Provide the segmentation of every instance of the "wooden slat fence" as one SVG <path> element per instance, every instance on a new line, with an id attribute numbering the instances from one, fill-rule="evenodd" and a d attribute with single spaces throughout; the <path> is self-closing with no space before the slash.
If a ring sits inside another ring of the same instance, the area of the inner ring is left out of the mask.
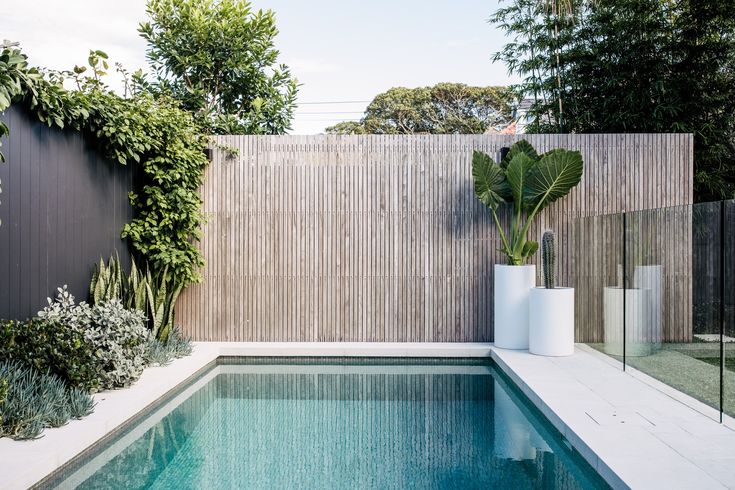
<path id="1" fill-rule="evenodd" d="M 520 137 L 492 135 L 329 136 L 221 136 L 218 140 L 202 191 L 207 221 L 201 246 L 206 259 L 203 283 L 187 288 L 177 305 L 177 322 L 196 340 L 245 341 L 488 341 L 493 339 L 493 263 L 503 263 L 490 213 L 474 196 L 470 169 L 473 148 L 495 156 Z M 551 205 L 536 222 L 530 234 L 537 239 L 549 227 L 559 234 L 558 283 L 573 284 L 581 277 L 605 273 L 596 269 L 582 270 L 575 264 L 580 255 L 575 248 L 575 218 L 634 210 L 689 204 L 692 200 L 692 138 L 688 134 L 626 135 L 524 135 L 540 151 L 558 147 L 581 150 L 587 168 L 581 184 L 565 199 Z M 595 340 L 598 329 L 585 309 L 595 291 L 578 288 L 578 340 Z M 237 155 L 221 147 L 236 148 Z"/>

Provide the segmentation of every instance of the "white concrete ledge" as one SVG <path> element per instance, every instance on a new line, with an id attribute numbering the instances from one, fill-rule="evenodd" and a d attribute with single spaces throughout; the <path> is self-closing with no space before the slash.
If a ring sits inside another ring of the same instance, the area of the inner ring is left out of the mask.
<path id="1" fill-rule="evenodd" d="M 272 342 L 263 343 L 253 342 L 214 342 L 208 344 L 219 347 L 220 356 L 257 356 L 312 357 L 428 357 L 453 358 L 490 357 L 492 343 L 411 343 L 347 342 L 308 342 L 304 343 Z"/>
<path id="2" fill-rule="evenodd" d="M 565 358 L 548 358 L 531 355 L 524 351 L 509 351 L 478 343 L 202 343 L 196 343 L 193 355 L 179 360 L 166 367 L 148 368 L 136 385 L 129 388 L 95 395 L 96 407 L 92 415 L 57 429 L 47 429 L 41 439 L 33 441 L 13 441 L 6 438 L 0 439 L 0 486 L 4 489 L 24 489 L 38 482 L 155 402 L 220 356 L 337 357 L 445 357 L 462 358 L 490 356 L 594 468 L 615 488 L 735 488 L 735 432 L 677 401 L 670 396 L 589 352 L 577 348 L 575 355 Z"/>

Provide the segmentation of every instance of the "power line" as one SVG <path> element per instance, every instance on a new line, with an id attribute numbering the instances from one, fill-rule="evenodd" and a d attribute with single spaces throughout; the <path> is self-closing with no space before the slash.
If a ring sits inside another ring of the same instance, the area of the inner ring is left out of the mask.
<path id="1" fill-rule="evenodd" d="M 328 111 L 306 112 L 299 112 L 297 111 L 293 114 L 309 114 L 313 115 L 318 114 L 361 114 L 365 111 Z"/>
<path id="2" fill-rule="evenodd" d="M 363 103 L 367 103 L 372 102 L 369 100 L 358 100 L 354 101 L 317 101 L 301 102 L 297 102 L 296 105 L 304 105 L 325 104 L 348 104 Z"/>
<path id="3" fill-rule="evenodd" d="M 294 120 L 297 120 L 303 122 L 331 122 L 338 121 L 336 122 L 349 121 L 354 121 L 356 122 L 361 120 L 359 119 L 352 118 L 338 119 L 306 119 L 294 118 Z"/>

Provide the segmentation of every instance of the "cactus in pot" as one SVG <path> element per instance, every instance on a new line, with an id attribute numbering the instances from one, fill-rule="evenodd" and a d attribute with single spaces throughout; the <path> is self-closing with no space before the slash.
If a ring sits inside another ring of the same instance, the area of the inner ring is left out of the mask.
<path id="1" fill-rule="evenodd" d="M 543 270 L 544 286 L 548 289 L 555 289 L 555 262 L 556 258 L 555 247 L 555 235 L 553 231 L 547 231 L 543 234 L 542 241 L 542 254 Z"/>

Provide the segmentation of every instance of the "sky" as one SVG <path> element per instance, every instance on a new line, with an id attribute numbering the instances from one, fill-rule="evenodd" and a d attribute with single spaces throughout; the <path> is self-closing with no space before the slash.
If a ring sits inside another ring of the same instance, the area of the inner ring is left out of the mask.
<path id="1" fill-rule="evenodd" d="M 503 47 L 505 35 L 486 21 L 499 7 L 497 0 L 252 0 L 253 7 L 274 10 L 279 33 L 275 41 L 282 62 L 288 65 L 300 84 L 297 109 L 290 134 L 316 134 L 342 120 L 357 120 L 373 96 L 395 86 L 414 87 L 431 85 L 441 82 L 459 82 L 471 85 L 506 85 L 515 80 L 501 63 L 492 64 L 491 55 Z M 130 71 L 147 66 L 145 55 L 146 44 L 137 32 L 137 25 L 145 19 L 145 0 L 0 0 L 0 38 L 19 42 L 32 64 L 53 69 L 69 69 L 76 64 L 85 64 L 89 49 L 102 49 L 113 62 L 120 62 Z M 114 88 L 120 84 L 114 81 L 110 85 Z"/>

